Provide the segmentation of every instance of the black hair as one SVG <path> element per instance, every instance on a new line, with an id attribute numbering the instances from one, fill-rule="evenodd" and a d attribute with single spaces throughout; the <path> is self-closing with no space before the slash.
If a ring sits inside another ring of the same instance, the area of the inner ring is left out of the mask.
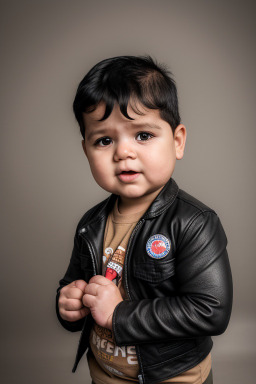
<path id="1" fill-rule="evenodd" d="M 106 59 L 98 63 L 88 72 L 80 83 L 77 90 L 73 105 L 74 114 L 79 124 L 82 136 L 85 137 L 85 130 L 83 118 L 83 113 L 89 113 L 95 110 L 102 100 L 106 106 L 105 113 L 101 120 L 105 120 L 111 113 L 115 103 L 118 103 L 122 114 L 128 119 L 133 120 L 127 113 L 127 108 L 129 101 L 133 110 L 138 114 L 143 114 L 136 106 L 136 102 L 140 103 L 150 109 L 159 109 L 161 118 L 169 123 L 173 132 L 180 123 L 180 118 L 178 104 L 177 89 L 171 73 L 164 66 L 157 63 L 149 56 L 119 56 L 112 58 Z"/>

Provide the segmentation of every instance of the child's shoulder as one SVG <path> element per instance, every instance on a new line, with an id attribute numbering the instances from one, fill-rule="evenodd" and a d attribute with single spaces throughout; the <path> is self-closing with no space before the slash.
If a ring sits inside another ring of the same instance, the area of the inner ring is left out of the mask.
<path id="1" fill-rule="evenodd" d="M 216 212 L 211 208 L 204 203 L 188 193 L 181 189 L 179 189 L 179 191 L 177 195 L 177 202 L 186 207 L 186 209 L 188 209 L 194 212 L 194 213 L 199 212 L 197 213 L 211 212 L 216 214 Z"/>
<path id="2" fill-rule="evenodd" d="M 183 190 L 179 189 L 179 191 L 176 197 L 176 205 L 174 213 L 175 219 L 179 222 L 179 226 L 182 230 L 183 234 L 188 233 L 187 231 L 189 228 L 189 232 L 192 236 L 196 233 L 201 233 L 205 238 L 212 233 L 221 233 L 221 238 L 224 239 L 225 237 L 221 222 L 215 210 L 211 208 L 196 198 L 189 194 Z M 173 217 L 170 218 L 173 220 Z"/>
<path id="3" fill-rule="evenodd" d="M 216 245 L 218 244 L 222 247 L 227 245 L 227 239 L 219 217 L 213 208 L 211 208 L 193 196 L 183 190 L 180 189 L 176 197 L 176 206 L 170 216 L 170 227 L 171 229 L 173 220 L 177 224 L 178 231 L 176 232 L 177 236 L 177 242 L 179 245 L 184 244 L 192 244 L 194 240 L 199 244 L 214 241 Z"/>

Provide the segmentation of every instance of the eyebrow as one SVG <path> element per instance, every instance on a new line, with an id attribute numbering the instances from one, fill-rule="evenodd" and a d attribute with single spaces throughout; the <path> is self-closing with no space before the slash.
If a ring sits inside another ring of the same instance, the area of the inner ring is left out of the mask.
<path id="1" fill-rule="evenodd" d="M 159 125 L 152 123 L 143 123 L 145 124 L 139 123 L 141 124 L 133 124 L 129 127 L 134 130 L 139 129 L 143 129 L 141 128 L 148 129 L 156 129 L 161 130 L 161 128 Z M 90 132 L 87 139 L 88 141 L 92 139 L 92 137 L 96 136 L 97 135 L 106 135 L 110 131 L 115 130 L 112 128 L 101 128 L 101 129 Z"/>
<path id="2" fill-rule="evenodd" d="M 88 141 L 91 140 L 92 137 L 98 135 L 106 135 L 106 132 L 108 132 L 112 130 L 111 128 L 103 128 L 95 131 L 91 131 L 88 135 L 87 141 L 88 139 Z"/>
<path id="3" fill-rule="evenodd" d="M 144 123 L 142 124 L 135 124 L 133 127 L 134 129 L 139 128 L 145 128 L 156 129 L 160 130 L 162 128 L 158 125 L 153 123 Z"/>

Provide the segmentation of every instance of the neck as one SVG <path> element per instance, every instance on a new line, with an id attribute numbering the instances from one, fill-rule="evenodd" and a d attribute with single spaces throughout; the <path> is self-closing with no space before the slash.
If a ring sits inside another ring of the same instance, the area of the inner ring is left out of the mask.
<path id="1" fill-rule="evenodd" d="M 153 193 L 137 198 L 128 198 L 119 196 L 118 207 L 119 212 L 122 214 L 131 214 L 136 213 L 142 211 L 146 211 L 163 187 L 159 190 L 158 190 Z"/>

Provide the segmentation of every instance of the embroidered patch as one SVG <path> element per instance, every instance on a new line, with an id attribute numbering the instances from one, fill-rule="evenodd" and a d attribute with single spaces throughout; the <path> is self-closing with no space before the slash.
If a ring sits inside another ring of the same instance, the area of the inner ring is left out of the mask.
<path id="1" fill-rule="evenodd" d="M 151 236 L 148 240 L 146 246 L 146 250 L 149 256 L 155 259 L 160 259 L 166 257 L 170 250 L 170 242 L 165 236 L 160 234 L 158 234 Z"/>

